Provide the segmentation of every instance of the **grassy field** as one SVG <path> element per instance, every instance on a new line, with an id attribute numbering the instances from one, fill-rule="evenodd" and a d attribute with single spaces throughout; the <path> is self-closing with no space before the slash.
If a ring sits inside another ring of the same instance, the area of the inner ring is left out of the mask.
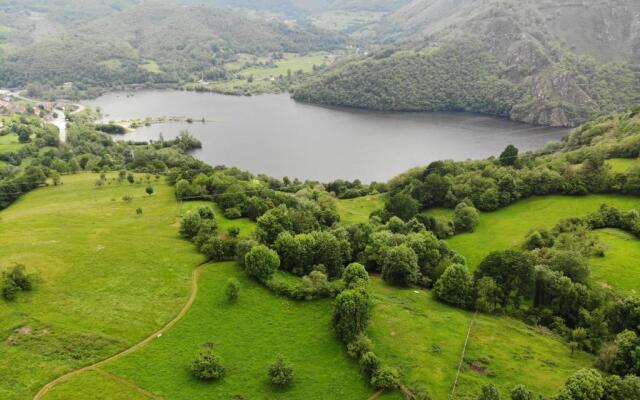
<path id="1" fill-rule="evenodd" d="M 240 229 L 240 237 L 251 237 L 255 229 L 256 223 L 247 218 L 243 218 L 231 220 L 225 217 L 221 208 L 217 204 L 206 201 L 190 201 L 181 203 L 181 215 L 189 211 L 194 211 L 201 206 L 209 206 L 213 207 L 218 225 L 218 232 L 225 233 L 230 229 L 228 228 L 236 227 Z"/>
<path id="2" fill-rule="evenodd" d="M 7 135 L 0 136 L 0 154 L 13 152 L 17 151 L 25 145 L 19 143 L 18 138 L 16 134 L 9 134 Z"/>
<path id="3" fill-rule="evenodd" d="M 611 171 L 622 173 L 627 172 L 631 167 L 640 165 L 640 159 L 610 159 L 605 162 L 611 167 Z"/>
<path id="4" fill-rule="evenodd" d="M 389 364 L 400 367 L 403 381 L 413 388 L 423 388 L 435 399 L 446 399 L 452 388 L 471 319 L 474 314 L 438 303 L 431 292 L 420 290 L 391 288 L 379 279 L 373 279 L 374 299 L 373 317 L 370 329 L 370 336 L 374 343 L 374 351 Z M 464 366 L 457 389 L 456 394 L 476 398 L 483 384 L 492 383 L 498 386 L 505 399 L 510 388 L 519 383 L 525 384 L 531 389 L 543 395 L 554 394 L 568 376 L 580 368 L 590 366 L 593 360 L 590 356 L 581 353 L 571 358 L 569 348 L 560 340 L 550 334 L 533 329 L 518 321 L 502 317 L 479 316 L 474 325 L 469 341 Z"/>
<path id="5" fill-rule="evenodd" d="M 31 398 L 41 386 L 65 372 L 104 358 L 136 343 L 173 318 L 185 302 L 190 288 L 191 271 L 203 260 L 191 244 L 178 238 L 177 211 L 173 188 L 161 183 L 155 185 L 156 195 L 146 196 L 143 184 L 113 184 L 97 188 L 93 185 L 97 178 L 94 173 L 63 177 L 63 185 L 36 190 L 0 213 L 0 269 L 19 263 L 24 264 L 29 272 L 38 274 L 35 290 L 27 294 L 21 293 L 15 303 L 0 302 L 0 370 L 4 372 L 0 384 L 0 398 L 7 400 Z M 129 194 L 135 198 L 129 203 L 121 199 Z M 139 206 L 143 211 L 142 216 L 135 213 Z"/>
<path id="6" fill-rule="evenodd" d="M 601 204 L 606 203 L 624 210 L 640 208 L 640 198 L 627 196 L 609 195 L 592 195 L 583 197 L 551 196 L 526 199 L 500 210 L 488 213 L 481 213 L 480 222 L 475 232 L 457 235 L 447 240 L 451 247 L 466 257 L 472 271 L 491 251 L 503 250 L 520 245 L 524 240 L 527 233 L 533 229 L 542 227 L 551 228 L 562 219 L 566 218 L 583 216 L 597 210 Z M 448 215 L 451 211 L 431 210 L 432 215 Z"/>
<path id="7" fill-rule="evenodd" d="M 142 350 L 105 367 L 107 371 L 163 398 L 176 400 L 221 399 L 366 399 L 374 392 L 362 377 L 357 366 L 347 355 L 343 345 L 337 340 L 331 326 L 331 304 L 330 300 L 313 302 L 295 302 L 275 295 L 249 278 L 235 263 L 210 264 L 201 272 L 199 293 L 193 308 L 174 328 Z M 202 383 L 193 378 L 188 369 L 190 362 L 202 344 L 212 342 L 228 373 L 222 381 L 213 383 Z M 284 390 L 275 389 L 268 383 L 267 368 L 279 356 L 286 358 L 294 369 L 294 382 L 291 388 Z M 226 282 L 233 277 L 242 283 L 238 303 L 228 304 L 224 293 Z M 62 398 L 58 392 L 75 387 L 82 391 L 83 382 L 79 378 L 52 392 L 52 399 Z M 89 396 L 77 399 L 93 399 Z"/>
<path id="8" fill-rule="evenodd" d="M 640 240 L 634 236 L 626 232 L 613 229 L 606 229 L 597 231 L 597 235 L 602 242 L 607 246 L 606 257 L 595 257 L 591 259 L 592 276 L 594 280 L 614 289 L 619 292 L 628 295 L 640 291 L 640 267 L 637 262 L 640 258 Z"/>
<path id="9" fill-rule="evenodd" d="M 365 196 L 353 199 L 339 200 L 337 202 L 337 210 L 343 223 L 348 225 L 352 224 L 368 222 L 370 213 L 384 207 L 384 195 L 379 195 Z"/>

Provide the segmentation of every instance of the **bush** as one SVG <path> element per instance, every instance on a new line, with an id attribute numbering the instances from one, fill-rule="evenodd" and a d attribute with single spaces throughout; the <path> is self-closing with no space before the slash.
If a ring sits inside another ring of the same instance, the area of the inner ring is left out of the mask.
<path id="1" fill-rule="evenodd" d="M 15 265 L 13 268 L 7 271 L 3 272 L 2 277 L 3 287 L 2 285 L 1 294 L 6 301 L 14 301 L 17 297 L 18 291 L 30 291 L 33 289 L 32 278 L 26 274 L 24 266 L 20 265 Z"/>
<path id="2" fill-rule="evenodd" d="M 209 206 L 201 206 L 197 208 L 197 212 L 201 218 L 201 219 L 206 220 L 215 220 L 215 214 L 213 208 Z"/>
<path id="3" fill-rule="evenodd" d="M 416 283 L 419 269 L 418 264 L 418 258 L 415 252 L 410 248 L 405 245 L 401 245 L 390 249 L 385 256 L 382 263 L 382 276 L 384 280 L 392 284 L 400 286 L 408 286 Z"/>
<path id="4" fill-rule="evenodd" d="M 280 260 L 276 252 L 263 245 L 259 245 L 252 248 L 245 256 L 245 269 L 248 274 L 263 281 L 268 281 L 278 269 L 280 265 Z"/>
<path id="5" fill-rule="evenodd" d="M 227 299 L 230 303 L 236 302 L 239 296 L 240 289 L 240 285 L 238 281 L 235 279 L 230 279 L 227 283 L 226 289 L 225 291 Z"/>
<path id="6" fill-rule="evenodd" d="M 206 256 L 208 260 L 217 261 L 222 261 L 225 257 L 225 250 L 224 241 L 216 236 L 212 236 L 201 245 L 200 251 Z"/>
<path id="7" fill-rule="evenodd" d="M 488 384 L 484 386 L 483 385 L 480 396 L 479 395 L 478 400 L 500 400 L 500 394 L 497 388 L 492 384 Z"/>
<path id="8" fill-rule="evenodd" d="M 359 360 L 360 367 L 364 373 L 371 377 L 372 377 L 375 372 L 380 368 L 381 363 L 378 357 L 372 352 L 368 351 L 361 356 Z"/>
<path id="9" fill-rule="evenodd" d="M 196 236 L 200 228 L 201 222 L 201 218 L 199 214 L 191 212 L 187 212 L 183 217 L 181 222 L 180 233 L 184 238 L 191 239 Z"/>
<path id="10" fill-rule="evenodd" d="M 479 219 L 479 215 L 478 210 L 474 207 L 467 204 L 468 203 L 461 203 L 455 208 L 453 221 L 456 233 L 473 232 L 477 226 Z"/>
<path id="11" fill-rule="evenodd" d="M 207 345 L 207 348 L 198 355 L 191 365 L 191 371 L 196 378 L 207 381 L 212 380 L 217 380 L 223 378 L 225 373 L 225 369 L 221 364 L 219 359 L 213 352 L 211 345 Z"/>
<path id="12" fill-rule="evenodd" d="M 355 340 L 347 344 L 347 350 L 350 356 L 359 360 L 363 355 L 371 350 L 372 343 L 370 339 L 364 334 L 360 334 Z"/>
<path id="13" fill-rule="evenodd" d="M 441 300 L 447 303 L 461 307 L 466 307 L 469 303 L 472 294 L 473 284 L 472 278 L 466 266 L 459 264 L 455 264 L 448 267 L 436 283 L 435 288 L 435 295 Z"/>
<path id="14" fill-rule="evenodd" d="M 533 400 L 533 393 L 529 390 L 523 385 L 516 385 L 510 392 L 510 394 L 511 400 Z"/>
<path id="15" fill-rule="evenodd" d="M 147 186 L 145 190 L 148 195 L 151 196 L 155 191 L 153 187 L 154 186 L 148 185 L 150 186 Z"/>
<path id="16" fill-rule="evenodd" d="M 272 384 L 282 387 L 290 384 L 293 378 L 293 369 L 287 365 L 283 359 L 279 358 L 275 363 L 270 366 L 268 373 L 269 378 Z"/>
<path id="17" fill-rule="evenodd" d="M 377 369 L 373 374 L 371 379 L 371 383 L 375 388 L 380 389 L 396 389 L 399 385 L 399 374 L 397 370 L 386 366 L 382 366 Z"/>
<path id="18" fill-rule="evenodd" d="M 350 343 L 355 340 L 358 336 L 366 331 L 369 318 L 369 295 L 363 290 L 345 290 L 337 296 L 334 305 L 334 310 L 333 323 L 339 338 L 346 343 Z"/>
<path id="19" fill-rule="evenodd" d="M 368 282 L 369 278 L 368 273 L 363 265 L 356 263 L 352 263 L 346 267 L 343 273 L 342 278 L 344 282 L 346 288 L 351 289 L 361 286 L 366 286 Z"/>
<path id="20" fill-rule="evenodd" d="M 233 207 L 231 208 L 225 209 L 224 212 L 225 216 L 229 219 L 238 219 L 242 217 L 242 214 L 240 209 Z"/>

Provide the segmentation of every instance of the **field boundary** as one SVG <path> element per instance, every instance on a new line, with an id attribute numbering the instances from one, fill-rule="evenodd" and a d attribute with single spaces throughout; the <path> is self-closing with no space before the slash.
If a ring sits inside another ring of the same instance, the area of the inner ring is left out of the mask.
<path id="1" fill-rule="evenodd" d="M 451 390 L 451 396 L 453 396 L 457 387 L 458 382 L 461 371 L 463 365 L 467 347 L 471 332 L 476 319 L 478 314 L 477 310 L 474 315 L 469 324 L 468 332 L 467 333 L 459 363 L 456 375 L 456 377 Z"/>
<path id="2" fill-rule="evenodd" d="M 152 392 L 146 390 L 138 386 L 124 378 L 111 373 L 101 368 L 94 368 L 92 370 L 106 378 L 120 384 L 125 386 L 151 399 L 157 400 L 161 400 L 162 398 Z"/>
<path id="3" fill-rule="evenodd" d="M 92 364 L 70 372 L 63 375 L 48 383 L 40 389 L 32 400 L 42 400 L 53 388 L 62 383 L 85 372 L 95 370 L 109 363 L 117 360 L 145 347 L 153 341 L 160 338 L 164 333 L 175 325 L 186 315 L 193 305 L 197 296 L 198 288 L 198 279 L 200 272 L 207 266 L 208 261 L 197 266 L 192 273 L 192 278 L 191 291 L 188 299 L 186 303 L 177 315 L 169 322 L 154 333 L 142 341 L 112 356 Z"/>

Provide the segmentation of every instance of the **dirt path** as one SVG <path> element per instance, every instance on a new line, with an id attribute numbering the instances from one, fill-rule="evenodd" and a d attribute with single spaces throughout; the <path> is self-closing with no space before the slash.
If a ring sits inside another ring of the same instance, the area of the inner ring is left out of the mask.
<path id="1" fill-rule="evenodd" d="M 198 288 L 198 281 L 199 273 L 205 268 L 206 264 L 201 264 L 192 272 L 192 280 L 191 291 L 187 302 L 175 318 L 155 333 L 133 346 L 115 355 L 93 364 L 65 374 L 43 386 L 38 393 L 34 396 L 34 400 L 41 400 L 55 387 L 60 384 L 87 371 L 95 370 L 111 362 L 115 361 L 140 349 L 146 346 L 154 340 L 159 339 L 162 334 L 171 328 L 186 315 L 194 303 L 197 296 Z"/>
<path id="2" fill-rule="evenodd" d="M 123 386 L 125 386 L 138 393 L 139 393 L 148 398 L 156 400 L 160 400 L 162 398 L 157 395 L 142 388 L 123 378 L 116 375 L 110 373 L 100 368 L 95 368 L 91 370 L 94 371 L 106 378 L 115 382 Z"/>

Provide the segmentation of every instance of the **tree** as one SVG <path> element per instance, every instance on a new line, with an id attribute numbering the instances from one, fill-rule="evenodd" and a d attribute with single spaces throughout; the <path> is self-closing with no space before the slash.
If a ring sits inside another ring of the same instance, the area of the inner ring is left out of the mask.
<path id="1" fill-rule="evenodd" d="M 257 223 L 255 233 L 256 238 L 263 243 L 270 245 L 274 243 L 282 232 L 293 230 L 293 223 L 288 208 L 284 205 L 280 206 L 270 210 L 257 219 Z"/>
<path id="2" fill-rule="evenodd" d="M 533 393 L 529 390 L 523 385 L 516 385 L 510 392 L 510 394 L 511 400 L 533 400 Z"/>
<path id="3" fill-rule="evenodd" d="M 515 164 L 516 163 L 519 151 L 516 147 L 510 144 L 505 149 L 500 155 L 499 158 L 501 164 L 505 166 L 511 166 Z"/>
<path id="4" fill-rule="evenodd" d="M 150 186 L 147 186 L 145 190 L 148 195 L 150 196 L 154 194 L 154 190 L 155 191 L 153 186 L 149 185 Z"/>
<path id="5" fill-rule="evenodd" d="M 239 296 L 240 289 L 240 285 L 237 279 L 230 279 L 227 283 L 226 289 L 225 291 L 227 299 L 230 303 L 232 303 L 236 302 Z"/>
<path id="6" fill-rule="evenodd" d="M 272 384 L 282 387 L 290 385 L 293 378 L 293 369 L 287 365 L 285 361 L 281 357 L 277 361 L 270 366 L 268 373 L 269 378 Z"/>
<path id="7" fill-rule="evenodd" d="M 478 398 L 478 400 L 500 400 L 500 394 L 497 388 L 492 384 L 488 384 L 484 386 L 483 385 L 481 392 L 481 393 Z"/>
<path id="8" fill-rule="evenodd" d="M 576 283 L 587 283 L 591 271 L 587 259 L 576 252 L 562 251 L 556 251 L 550 261 L 552 269 L 559 271 Z"/>
<path id="9" fill-rule="evenodd" d="M 479 215 L 478 210 L 474 207 L 467 204 L 463 202 L 457 205 L 454 212 L 454 223 L 455 229 L 457 233 L 470 232 L 474 231 L 479 221 Z"/>
<path id="10" fill-rule="evenodd" d="M 225 257 L 225 245 L 223 240 L 216 236 L 211 236 L 200 246 L 200 251 L 206 256 L 208 260 L 217 261 L 222 261 Z"/>
<path id="11" fill-rule="evenodd" d="M 365 332 L 367 328 L 369 317 L 369 296 L 363 289 L 351 289 L 342 291 L 337 297 L 334 302 L 334 306 L 333 323 L 339 338 L 346 343 L 349 343 L 356 339 L 360 334 Z"/>
<path id="12" fill-rule="evenodd" d="M 133 184 L 135 182 L 135 178 L 133 174 L 128 174 L 127 177 L 127 181 L 131 184 Z"/>
<path id="13" fill-rule="evenodd" d="M 219 359 L 213 352 L 213 344 L 207 344 L 204 349 L 193 361 L 191 365 L 191 371 L 195 377 L 201 380 L 217 380 L 223 378 L 226 370 L 221 364 Z"/>
<path id="14" fill-rule="evenodd" d="M 436 283 L 435 288 L 435 293 L 439 299 L 447 303 L 461 307 L 466 307 L 469 303 L 473 288 L 473 279 L 466 266 L 459 264 L 454 264 L 448 267 Z"/>
<path id="15" fill-rule="evenodd" d="M 383 260 L 382 267 L 382 276 L 384 280 L 394 285 L 403 286 L 408 286 L 416 283 L 419 268 L 417 262 L 418 262 L 418 258 L 414 251 L 405 245 L 399 245 L 388 250 L 386 255 Z"/>
<path id="16" fill-rule="evenodd" d="M 248 274 L 257 278 L 262 281 L 266 281 L 270 279 L 280 266 L 280 260 L 276 252 L 263 245 L 259 245 L 252 248 L 245 256 L 245 269 Z"/>
<path id="17" fill-rule="evenodd" d="M 604 393 L 604 381 L 601 375 L 598 371 L 591 369 L 581 369 L 568 379 L 558 395 L 557 400 L 601 400 Z"/>
<path id="18" fill-rule="evenodd" d="M 605 383 L 605 394 L 604 399 L 609 400 L 617 400 L 640 399 L 640 378 L 634 375 L 629 375 L 623 378 L 617 375 L 607 376 Z"/>
<path id="19" fill-rule="evenodd" d="M 385 366 L 377 368 L 373 374 L 371 379 L 371 383 L 375 388 L 380 389 L 394 389 L 398 387 L 400 383 L 399 378 L 399 374 L 397 370 L 393 368 Z"/>
<path id="20" fill-rule="evenodd" d="M 408 194 L 404 193 L 398 193 L 391 197 L 386 205 L 386 209 L 392 214 L 400 218 L 405 221 L 408 221 L 415 216 L 418 212 L 420 208 L 420 203 Z"/>
<path id="21" fill-rule="evenodd" d="M 492 278 L 501 290 L 503 297 L 503 306 L 508 301 L 508 297 L 512 294 L 524 296 L 533 292 L 535 280 L 535 269 L 533 264 L 533 260 L 529 254 L 518 250 L 509 250 L 505 251 L 499 251 L 490 253 L 480 264 L 476 272 L 476 280 L 487 276 Z"/>
<path id="22" fill-rule="evenodd" d="M 346 267 L 343 273 L 342 278 L 344 282 L 346 288 L 353 289 L 357 287 L 366 286 L 369 280 L 369 276 L 364 266 L 358 263 L 352 263 Z"/>
<path id="23" fill-rule="evenodd" d="M 500 302 L 500 289 L 491 277 L 483 277 L 476 282 L 476 290 L 477 294 L 476 301 L 476 309 L 481 312 L 492 313 L 498 309 Z"/>
<path id="24" fill-rule="evenodd" d="M 201 223 L 201 219 L 199 214 L 191 212 L 187 212 L 183 217 L 181 222 L 180 233 L 184 238 L 191 239 L 197 234 L 200 228 Z"/>

